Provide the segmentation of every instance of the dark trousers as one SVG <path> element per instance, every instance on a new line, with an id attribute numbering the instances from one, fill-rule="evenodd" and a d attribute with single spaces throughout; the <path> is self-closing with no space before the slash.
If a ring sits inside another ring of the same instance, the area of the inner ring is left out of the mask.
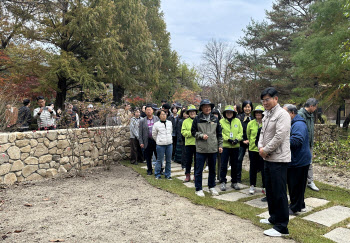
<path id="1" fill-rule="evenodd" d="M 136 138 L 130 138 L 131 152 L 130 157 L 130 161 L 132 164 L 136 162 L 143 162 L 143 158 L 142 151 L 139 142 L 140 141 Z"/>
<path id="2" fill-rule="evenodd" d="M 305 206 L 304 201 L 304 197 L 307 181 L 308 172 L 309 168 L 309 165 L 301 167 L 288 168 L 287 173 L 287 177 L 288 189 L 290 197 L 290 201 L 291 201 L 289 208 L 295 213 L 296 212 L 300 212 L 302 208 L 306 207 Z"/>
<path id="3" fill-rule="evenodd" d="M 147 162 L 147 172 L 152 172 L 152 158 L 153 152 L 157 158 L 156 145 L 156 143 L 154 139 L 148 138 L 148 144 L 144 151 L 145 158 Z"/>
<path id="4" fill-rule="evenodd" d="M 207 158 L 207 164 L 209 168 L 208 187 L 212 188 L 216 186 L 215 181 L 215 175 L 216 175 L 215 171 L 216 159 L 217 153 L 196 153 L 196 157 L 195 176 L 195 185 L 196 191 L 202 190 L 202 174 L 204 166 L 206 160 Z"/>
<path id="5" fill-rule="evenodd" d="M 236 168 L 237 174 L 237 182 L 241 182 L 242 166 L 243 161 L 246 151 L 248 147 L 248 146 L 242 143 L 241 144 L 241 145 L 239 149 L 238 161 L 237 164 Z M 231 167 L 232 169 L 232 164 Z"/>
<path id="6" fill-rule="evenodd" d="M 287 192 L 287 173 L 288 163 L 277 162 L 273 162 L 265 161 L 264 166 L 265 173 L 265 177 L 266 195 L 267 199 L 270 218 L 268 219 L 270 223 L 274 224 L 274 229 L 283 234 L 290 234 L 287 227 L 289 220 L 289 214 Z"/>
<path id="7" fill-rule="evenodd" d="M 249 151 L 250 167 L 249 173 L 250 179 L 250 185 L 252 185 L 256 186 L 257 177 L 257 173 L 260 171 L 261 171 L 262 179 L 262 187 L 265 188 L 264 177 L 264 161 L 260 155 L 259 156 L 259 152 Z"/>
<path id="8" fill-rule="evenodd" d="M 226 183 L 227 181 L 226 176 L 227 174 L 228 162 L 230 159 L 231 169 L 231 182 L 233 183 L 237 183 L 237 167 L 239 151 L 239 148 L 223 148 L 223 151 L 221 155 L 221 162 L 220 177 L 220 181 L 221 183 L 225 182 Z"/>
<path id="9" fill-rule="evenodd" d="M 185 174 L 190 174 L 191 172 L 192 161 L 194 160 L 194 168 L 196 168 L 196 146 L 194 145 L 187 145 L 186 147 L 185 145 L 186 157 L 186 165 Z"/>
<path id="10" fill-rule="evenodd" d="M 182 147 L 181 154 L 181 162 L 182 168 L 186 168 L 186 162 L 187 164 L 186 159 L 186 149 L 184 143 L 183 145 L 179 145 L 179 144 L 176 146 L 180 146 Z"/>
<path id="11" fill-rule="evenodd" d="M 176 161 L 175 160 L 175 154 L 177 142 L 177 137 L 176 136 L 172 136 L 172 142 L 173 140 L 172 147 L 172 160 Z"/>

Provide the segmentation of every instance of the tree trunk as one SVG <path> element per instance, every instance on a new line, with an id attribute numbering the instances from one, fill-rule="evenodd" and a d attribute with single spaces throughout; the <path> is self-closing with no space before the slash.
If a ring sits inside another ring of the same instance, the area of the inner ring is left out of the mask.
<path id="1" fill-rule="evenodd" d="M 59 89 L 56 94 L 56 98 L 55 105 L 56 109 L 61 108 L 63 110 L 65 109 L 64 104 L 64 103 L 66 99 L 67 91 L 66 82 L 67 84 L 67 79 L 63 77 L 59 77 L 58 85 L 58 89 Z"/>
<path id="2" fill-rule="evenodd" d="M 113 101 L 117 104 L 121 104 L 122 102 L 122 98 L 124 95 L 125 88 L 117 84 L 113 84 Z"/>

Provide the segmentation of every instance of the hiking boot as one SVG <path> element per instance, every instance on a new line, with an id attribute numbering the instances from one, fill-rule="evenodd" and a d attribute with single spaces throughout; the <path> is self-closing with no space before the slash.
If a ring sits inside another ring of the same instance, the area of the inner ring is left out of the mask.
<path id="1" fill-rule="evenodd" d="M 220 186 L 220 190 L 222 191 L 226 191 L 226 183 L 224 182 L 222 182 Z"/>
<path id="2" fill-rule="evenodd" d="M 235 189 L 236 190 L 240 190 L 241 189 L 238 185 L 238 183 L 231 183 L 231 187 Z"/>
<path id="3" fill-rule="evenodd" d="M 200 191 L 196 191 L 195 194 L 200 197 L 205 197 L 205 195 L 203 191 L 204 190 L 198 190 Z"/>
<path id="4" fill-rule="evenodd" d="M 212 196 L 219 196 L 219 194 L 215 188 L 215 187 L 211 188 L 209 190 Z"/>
<path id="5" fill-rule="evenodd" d="M 187 172 L 186 177 L 183 182 L 186 183 L 186 182 L 190 182 L 190 174 L 188 173 Z"/>
<path id="6" fill-rule="evenodd" d="M 249 191 L 249 193 L 253 195 L 255 192 L 255 190 L 254 185 L 251 185 Z"/>
<path id="7" fill-rule="evenodd" d="M 311 189 L 315 191 L 319 191 L 319 188 L 313 183 L 315 182 L 310 182 L 312 183 L 308 183 L 307 186 Z"/>

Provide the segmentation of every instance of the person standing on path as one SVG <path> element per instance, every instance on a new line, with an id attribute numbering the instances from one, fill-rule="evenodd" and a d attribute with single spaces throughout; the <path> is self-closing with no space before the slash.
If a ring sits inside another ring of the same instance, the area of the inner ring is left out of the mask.
<path id="1" fill-rule="evenodd" d="M 173 161 L 178 162 L 176 163 L 181 163 L 181 161 L 177 160 L 176 160 L 175 156 L 177 141 L 176 127 L 179 119 L 178 111 L 178 107 L 174 105 L 173 105 L 170 110 L 171 112 L 170 116 L 167 118 L 172 124 L 173 128 L 172 132 L 173 131 L 172 137 L 173 141 L 173 147 L 172 152 L 173 150 L 172 157 Z"/>
<path id="2" fill-rule="evenodd" d="M 147 163 L 147 175 L 152 175 L 152 158 L 153 152 L 157 157 L 156 144 L 156 143 L 152 136 L 152 130 L 154 125 L 159 119 L 158 117 L 153 115 L 154 110 L 152 106 L 152 104 L 148 104 L 145 109 L 147 117 L 141 119 L 140 121 L 139 128 L 139 139 L 140 147 L 145 150 L 144 151 L 144 155 Z"/>
<path id="3" fill-rule="evenodd" d="M 240 120 L 236 118 L 236 114 L 237 114 L 232 105 L 227 105 L 223 113 L 224 118 L 220 120 L 221 128 L 222 126 L 223 147 L 223 151 L 221 155 L 220 181 L 221 185 L 220 186 L 220 191 L 226 191 L 226 186 L 227 180 L 226 178 L 228 165 L 228 161 L 230 160 L 231 168 L 231 187 L 236 190 L 240 190 L 237 181 L 237 167 L 240 144 L 240 141 L 242 141 L 243 133 L 243 129 Z"/>
<path id="4" fill-rule="evenodd" d="M 260 155 L 259 154 L 258 147 L 257 147 L 255 142 L 258 134 L 259 128 L 263 127 L 262 126 L 263 111 L 264 112 L 265 111 L 263 105 L 258 105 L 253 112 L 253 116 L 255 119 L 249 122 L 247 128 L 246 132 L 248 140 L 249 140 L 249 150 L 250 168 L 249 172 L 250 184 L 249 194 L 254 194 L 257 180 L 257 175 L 258 171 L 261 171 L 263 188 L 265 188 L 264 177 L 264 161 Z"/>
<path id="5" fill-rule="evenodd" d="M 31 123 L 32 118 L 30 108 L 30 100 L 28 99 L 24 99 L 23 102 L 23 106 L 19 109 L 18 114 L 18 118 L 17 122 L 19 129 L 20 132 L 28 131 Z"/>
<path id="6" fill-rule="evenodd" d="M 240 143 L 238 159 L 237 166 L 237 180 L 240 184 L 241 183 L 242 165 L 243 161 L 246 151 L 249 147 L 249 140 L 246 133 L 247 126 L 250 121 L 253 120 L 251 113 L 253 109 L 253 105 L 251 101 L 247 100 L 242 103 L 242 105 L 243 113 L 239 115 L 237 117 L 241 122 L 243 129 L 243 139 Z"/>
<path id="7" fill-rule="evenodd" d="M 296 106 L 290 104 L 286 104 L 283 108 L 288 112 L 292 119 L 291 124 L 290 144 L 291 148 L 291 162 L 288 166 L 287 177 L 288 190 L 290 197 L 291 202 L 289 208 L 289 215 L 295 215 L 300 212 L 305 208 L 304 196 L 306 187 L 308 171 L 311 160 L 311 155 L 309 146 L 308 135 L 308 131 L 305 120 L 299 115 Z"/>
<path id="8" fill-rule="evenodd" d="M 37 98 L 37 102 L 39 106 L 39 107 L 34 109 L 33 114 L 33 118 L 36 119 L 37 119 L 38 129 L 39 130 L 53 130 L 55 129 L 53 121 L 53 119 L 56 115 L 56 113 L 53 109 L 53 108 L 49 106 L 45 106 L 46 101 L 45 100 L 43 96 L 38 96 Z"/>
<path id="9" fill-rule="evenodd" d="M 131 149 L 130 160 L 131 164 L 135 164 L 136 166 L 139 162 L 141 163 L 143 162 L 143 158 L 141 148 L 139 142 L 139 126 L 141 118 L 140 117 L 140 111 L 139 109 L 135 109 L 134 113 L 134 117 L 131 118 L 130 127 L 130 139 Z"/>
<path id="10" fill-rule="evenodd" d="M 265 109 L 264 116 L 262 122 L 262 128 L 259 140 L 258 147 L 260 156 L 265 160 L 264 166 L 266 193 L 270 217 L 267 219 L 261 219 L 259 223 L 274 225 L 273 228 L 263 231 L 265 235 L 278 237 L 289 234 L 288 228 L 289 214 L 287 192 L 287 173 L 288 165 L 291 161 L 290 138 L 291 118 L 287 111 L 282 108 L 278 103 L 278 93 L 276 89 L 272 87 L 268 87 L 261 94 L 261 101 Z"/>
<path id="11" fill-rule="evenodd" d="M 167 113 L 163 110 L 158 111 L 158 116 L 160 120 L 155 123 L 152 130 L 152 137 L 156 142 L 157 160 L 155 168 L 155 179 L 161 179 L 161 170 L 163 161 L 165 156 L 166 161 L 165 166 L 165 170 L 164 175 L 166 179 L 171 180 L 171 168 L 172 146 L 173 141 L 172 136 L 172 131 L 173 127 L 171 121 L 167 120 Z"/>
<path id="12" fill-rule="evenodd" d="M 299 115 L 305 119 L 308 130 L 309 144 L 311 156 L 311 163 L 308 170 L 307 186 L 311 189 L 315 191 L 319 191 L 319 189 L 315 184 L 313 180 L 313 174 L 312 157 L 313 153 L 314 135 L 314 124 L 315 122 L 313 113 L 317 110 L 318 102 L 315 98 L 309 98 L 306 102 L 303 109 L 302 107 L 298 112 Z"/>
<path id="13" fill-rule="evenodd" d="M 185 172 L 186 177 L 184 181 L 185 182 L 189 182 L 190 178 L 191 168 L 193 160 L 194 160 L 194 168 L 196 168 L 196 152 L 195 137 L 193 136 L 191 131 L 194 118 L 196 117 L 198 111 L 194 105 L 189 105 L 187 110 L 186 113 L 190 116 L 185 120 L 184 120 L 182 125 L 181 132 L 185 139 L 185 148 L 184 146 L 186 159 Z"/>
<path id="14" fill-rule="evenodd" d="M 202 174 L 205 161 L 207 160 L 209 170 L 208 185 L 210 193 L 214 196 L 219 195 L 215 188 L 215 174 L 216 176 L 215 170 L 216 158 L 217 152 L 222 153 L 223 149 L 222 129 L 220 124 L 218 118 L 211 114 L 211 110 L 214 108 L 214 104 L 213 104 L 207 99 L 203 99 L 200 103 L 199 111 L 202 112 L 194 119 L 191 130 L 192 136 L 195 137 L 196 149 L 196 156 L 195 179 L 195 186 L 196 190 L 195 194 L 198 196 L 203 197 L 205 196 L 202 189 Z"/>

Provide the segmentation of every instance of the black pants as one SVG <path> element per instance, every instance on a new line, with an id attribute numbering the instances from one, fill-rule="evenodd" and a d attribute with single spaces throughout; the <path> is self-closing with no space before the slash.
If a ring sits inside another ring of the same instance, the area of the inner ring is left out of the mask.
<path id="1" fill-rule="evenodd" d="M 173 140 L 172 147 L 173 145 L 172 150 L 172 160 L 175 161 L 175 154 L 177 142 L 177 137 L 176 136 L 172 136 L 172 142 Z"/>
<path id="2" fill-rule="evenodd" d="M 132 163 L 139 162 L 143 162 L 143 157 L 141 149 L 139 142 L 137 138 L 130 138 L 131 151 L 130 158 L 130 162 Z"/>
<path id="3" fill-rule="evenodd" d="M 186 167 L 185 174 L 190 174 L 191 172 L 192 161 L 194 160 L 194 168 L 196 168 L 196 146 L 194 145 L 187 145 L 186 147 L 185 145 L 186 157 Z"/>
<path id="4" fill-rule="evenodd" d="M 157 158 L 156 145 L 156 143 L 154 139 L 148 138 L 148 144 L 144 151 L 145 158 L 147 162 L 147 172 L 152 172 L 152 158 L 153 152 Z"/>
<path id="5" fill-rule="evenodd" d="M 274 224 L 274 229 L 283 234 L 290 234 L 287 227 L 289 220 L 289 214 L 287 192 L 287 173 L 288 163 L 278 162 L 273 162 L 265 161 L 264 166 L 265 173 L 265 177 L 266 195 L 267 199 L 270 218 L 268 219 L 270 223 Z"/>
<path id="6" fill-rule="evenodd" d="M 221 159 L 220 178 L 220 183 L 227 182 L 226 176 L 227 174 L 228 161 L 230 160 L 231 168 L 231 182 L 233 183 L 237 183 L 237 176 L 236 178 L 237 172 L 237 167 L 239 152 L 239 148 L 223 148 L 223 151 L 221 155 Z"/>
<path id="7" fill-rule="evenodd" d="M 250 185 L 252 185 L 256 186 L 257 177 L 257 173 L 260 171 L 261 171 L 262 179 L 262 187 L 265 188 L 264 177 L 264 161 L 260 155 L 259 156 L 259 152 L 249 151 L 250 167 L 249 173 L 250 179 Z"/>
<path id="8" fill-rule="evenodd" d="M 240 184 L 241 181 L 242 173 L 242 165 L 243 161 L 246 151 L 248 148 L 249 147 L 245 144 L 241 142 L 239 150 L 238 160 L 236 168 L 237 174 L 237 180 Z M 232 164 L 231 167 L 232 169 Z"/>
<path id="9" fill-rule="evenodd" d="M 288 168 L 287 172 L 288 192 L 289 190 L 290 200 L 291 202 L 289 207 L 294 213 L 296 212 L 300 212 L 302 208 L 305 208 L 304 197 L 307 181 L 307 177 L 308 173 L 309 165 L 306 166 L 293 168 Z"/>

